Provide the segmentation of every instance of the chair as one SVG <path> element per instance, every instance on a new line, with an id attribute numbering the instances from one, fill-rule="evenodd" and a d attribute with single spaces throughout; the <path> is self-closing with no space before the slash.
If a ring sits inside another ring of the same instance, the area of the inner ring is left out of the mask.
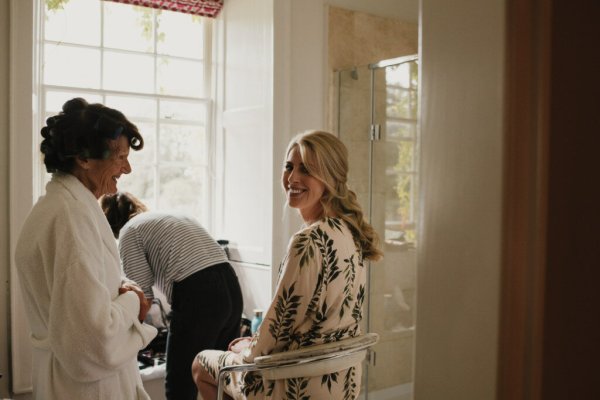
<path id="1" fill-rule="evenodd" d="M 225 377 L 232 372 L 245 371 L 256 371 L 264 378 L 268 380 L 274 380 L 298 377 L 310 377 L 324 375 L 343 370 L 362 361 L 366 356 L 371 347 L 377 343 L 380 336 L 374 332 L 334 342 L 306 347 L 297 350 L 256 357 L 254 363 L 228 366 L 224 367 L 219 371 L 217 399 L 222 400 Z"/>

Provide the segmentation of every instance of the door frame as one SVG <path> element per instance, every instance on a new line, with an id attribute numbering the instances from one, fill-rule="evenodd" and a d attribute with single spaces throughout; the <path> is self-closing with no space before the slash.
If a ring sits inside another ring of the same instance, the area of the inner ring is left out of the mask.
<path id="1" fill-rule="evenodd" d="M 546 225 L 548 169 L 550 46 L 550 7 L 547 2 L 531 0 L 508 0 L 506 4 L 506 51 L 504 167 L 503 211 L 503 246 L 498 379 L 498 399 L 541 399 L 541 385 L 543 344 L 544 292 L 546 241 Z"/>

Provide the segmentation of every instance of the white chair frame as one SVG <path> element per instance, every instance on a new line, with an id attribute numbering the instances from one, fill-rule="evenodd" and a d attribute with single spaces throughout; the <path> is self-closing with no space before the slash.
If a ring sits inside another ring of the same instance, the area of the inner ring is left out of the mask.
<path id="1" fill-rule="evenodd" d="M 252 363 L 228 366 L 222 368 L 219 372 L 218 379 L 217 400 L 223 400 L 224 383 L 227 375 L 233 372 L 246 371 L 256 371 L 264 378 L 268 380 L 274 380 L 301 377 L 311 377 L 334 373 L 346 369 L 363 361 L 370 349 L 379 341 L 379 335 L 373 332 L 362 335 L 334 342 L 305 347 L 301 349 L 264 356 L 256 357 Z"/>

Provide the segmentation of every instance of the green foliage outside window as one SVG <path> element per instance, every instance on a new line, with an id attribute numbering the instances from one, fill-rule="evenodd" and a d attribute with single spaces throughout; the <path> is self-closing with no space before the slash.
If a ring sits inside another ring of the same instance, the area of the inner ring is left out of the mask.
<path id="1" fill-rule="evenodd" d="M 386 91 L 387 140 L 396 143 L 389 150 L 388 159 L 393 167 L 393 174 L 389 176 L 390 180 L 390 189 L 388 201 L 389 207 L 386 212 L 386 220 L 392 222 L 386 235 L 390 239 L 414 243 L 416 239 L 416 229 L 415 225 L 418 207 L 416 193 L 417 189 L 417 149 L 418 141 L 417 134 L 414 124 L 417 118 L 418 102 L 416 90 L 418 82 L 418 70 L 416 64 L 408 66 L 406 64 L 402 67 L 390 68 L 386 77 L 388 85 Z"/>
<path id="2" fill-rule="evenodd" d="M 70 1 L 68 0 L 46 0 L 46 6 L 49 11 L 55 11 L 64 9 L 64 5 Z"/>

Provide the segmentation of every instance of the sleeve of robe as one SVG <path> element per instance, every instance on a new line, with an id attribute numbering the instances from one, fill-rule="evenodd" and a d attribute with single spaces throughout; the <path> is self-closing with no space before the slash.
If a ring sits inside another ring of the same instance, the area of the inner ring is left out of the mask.
<path id="1" fill-rule="evenodd" d="M 138 296 L 132 291 L 119 295 L 106 286 L 107 274 L 117 274 L 116 281 L 121 277 L 117 258 L 106 256 L 109 250 L 92 218 L 85 214 L 85 209 L 72 209 L 64 218 L 68 220 L 55 225 L 55 243 L 49 245 L 59 250 L 54 258 L 56 274 L 52 277 L 53 281 L 48 326 L 49 336 L 55 357 L 73 378 L 80 381 L 95 381 L 115 373 L 116 370 L 130 364 L 136 357 L 137 352 L 148 344 L 156 334 L 156 329 L 138 322 L 139 304 Z"/>
<path id="2" fill-rule="evenodd" d="M 319 311 L 323 305 L 323 296 L 319 296 L 322 283 L 319 278 L 322 267 L 322 257 L 319 250 L 310 236 L 311 230 L 306 230 L 293 236 L 290 241 L 286 255 L 282 263 L 277 286 L 271 303 L 264 316 L 263 321 L 258 331 L 254 336 L 250 348 L 250 353 L 244 357 L 244 361 L 251 362 L 257 356 L 286 351 L 300 347 L 300 343 L 309 339 L 306 334 L 297 337 L 298 331 L 303 331 L 306 326 L 318 326 Z"/>

